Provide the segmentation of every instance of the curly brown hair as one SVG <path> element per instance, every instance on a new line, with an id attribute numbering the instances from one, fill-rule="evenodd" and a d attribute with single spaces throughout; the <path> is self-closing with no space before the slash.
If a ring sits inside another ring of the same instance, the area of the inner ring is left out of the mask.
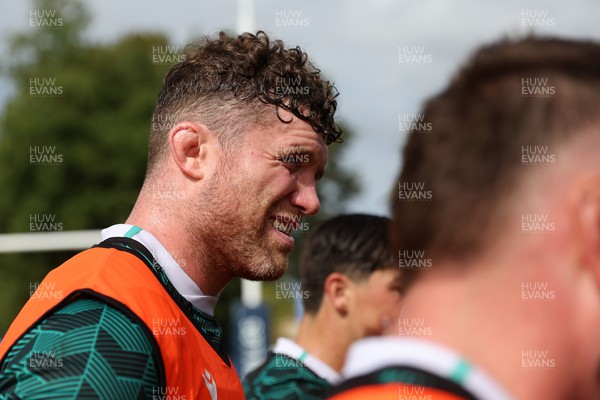
<path id="1" fill-rule="evenodd" d="M 280 121 L 288 123 L 279 116 L 278 110 L 284 109 L 306 122 L 328 143 L 341 142 L 342 131 L 334 120 L 337 104 L 336 99 L 338 92 L 332 83 L 323 79 L 319 70 L 310 63 L 306 54 L 300 47 L 286 48 L 281 40 L 270 41 L 266 33 L 259 31 L 256 35 L 249 33 L 233 36 L 221 31 L 217 38 L 205 37 L 201 42 L 187 46 L 182 61 L 171 67 L 164 80 L 155 109 L 149 146 L 148 173 L 167 152 L 167 132 L 178 122 L 187 118 L 198 120 L 217 133 L 222 144 L 239 143 L 243 132 L 247 127 L 261 123 L 265 114 L 273 109 L 264 105 L 274 105 Z"/>

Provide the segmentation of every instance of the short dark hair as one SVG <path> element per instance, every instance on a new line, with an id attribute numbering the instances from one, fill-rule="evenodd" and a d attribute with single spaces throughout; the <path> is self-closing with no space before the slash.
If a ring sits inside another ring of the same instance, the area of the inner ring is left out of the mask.
<path id="1" fill-rule="evenodd" d="M 397 264 L 394 260 L 394 255 L 389 245 L 388 234 L 390 220 L 384 217 L 361 214 L 339 215 L 324 222 L 311 232 L 305 242 L 301 254 L 299 267 L 303 291 L 307 291 L 308 295 L 304 300 L 305 311 L 309 313 L 316 313 L 322 301 L 325 280 L 332 272 L 337 272 L 347 275 L 354 280 L 363 280 L 376 270 L 391 268 L 397 268 Z"/>
<path id="2" fill-rule="evenodd" d="M 523 165 L 523 151 L 530 146 L 547 146 L 553 149 L 566 143 L 589 125 L 600 122 L 600 46 L 597 42 L 531 37 L 517 39 L 505 39 L 480 49 L 458 73 L 446 89 L 425 103 L 421 116 L 432 128 L 428 131 L 411 130 L 403 152 L 403 163 L 399 180 L 401 186 L 418 186 L 431 194 L 427 201 L 410 201 L 395 190 L 392 203 L 393 213 L 391 228 L 392 243 L 398 251 L 422 251 L 435 265 L 438 260 L 464 261 L 481 254 L 498 234 L 509 212 L 508 200 L 518 195 L 523 178 L 542 166 Z M 404 271 L 405 283 L 415 278 L 422 269 L 408 269 Z"/>
<path id="3" fill-rule="evenodd" d="M 269 111 L 264 105 L 274 105 L 278 116 L 279 109 L 284 109 L 310 124 L 313 129 L 323 137 L 327 144 L 341 140 L 342 131 L 334 120 L 338 90 L 328 81 L 324 80 L 320 73 L 308 60 L 308 56 L 300 47 L 286 48 L 281 40 L 270 41 L 266 33 L 259 31 L 256 35 L 249 33 L 233 36 L 221 31 L 216 38 L 207 36 L 201 41 L 187 47 L 182 61 L 171 67 L 164 80 L 155 109 L 149 145 L 148 172 L 152 171 L 167 152 L 168 147 L 167 132 L 179 121 L 185 119 L 198 120 L 219 134 L 220 143 L 238 143 L 243 130 L 264 120 L 264 114 Z"/>

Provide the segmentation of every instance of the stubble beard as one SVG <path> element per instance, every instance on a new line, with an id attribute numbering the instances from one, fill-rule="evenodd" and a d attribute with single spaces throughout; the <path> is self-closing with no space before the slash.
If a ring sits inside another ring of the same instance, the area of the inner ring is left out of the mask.
<path id="1" fill-rule="evenodd" d="M 202 194 L 201 205 L 195 206 L 196 222 L 192 235 L 195 244 L 199 244 L 200 253 L 197 257 L 202 257 L 202 263 L 210 274 L 222 274 L 230 278 L 237 277 L 250 280 L 275 280 L 281 277 L 287 269 L 288 262 L 287 253 L 268 241 L 269 231 L 271 226 L 264 211 L 244 197 L 251 188 L 244 187 L 244 183 L 223 179 L 225 175 L 237 173 L 224 167 L 208 186 L 207 190 Z"/>

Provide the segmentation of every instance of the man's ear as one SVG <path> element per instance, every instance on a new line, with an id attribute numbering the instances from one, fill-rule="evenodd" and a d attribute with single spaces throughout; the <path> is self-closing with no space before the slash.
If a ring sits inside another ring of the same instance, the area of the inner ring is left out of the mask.
<path id="1" fill-rule="evenodd" d="M 328 275 L 324 283 L 324 296 L 327 296 L 328 301 L 339 314 L 343 316 L 347 315 L 350 306 L 353 288 L 352 283 L 346 275 L 336 272 L 334 272 Z"/>
<path id="2" fill-rule="evenodd" d="M 600 175 L 584 180 L 578 187 L 579 192 L 578 199 L 579 230 L 581 245 L 581 257 L 584 266 L 589 268 L 596 281 L 599 291 L 600 289 Z"/>
<path id="3" fill-rule="evenodd" d="M 205 175 L 210 162 L 217 159 L 213 155 L 219 146 L 218 141 L 213 132 L 204 125 L 185 121 L 178 124 L 168 133 L 169 147 L 170 153 L 179 169 L 187 176 L 192 179 L 197 180 L 202 179 Z"/>

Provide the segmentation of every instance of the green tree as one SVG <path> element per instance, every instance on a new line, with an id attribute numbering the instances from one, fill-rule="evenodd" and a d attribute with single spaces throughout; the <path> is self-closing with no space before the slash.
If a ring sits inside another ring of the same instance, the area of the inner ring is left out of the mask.
<path id="1" fill-rule="evenodd" d="M 83 34 L 91 19 L 81 2 L 61 0 L 35 0 L 32 6 L 41 12 L 36 22 L 42 24 L 10 38 L 10 53 L 0 70 L 13 82 L 16 90 L 0 114 L 0 181 L 3 185 L 0 195 L 0 233 L 29 232 L 31 220 L 40 216 L 54 219 L 54 228 L 63 230 L 100 229 L 125 220 L 135 201 L 145 173 L 147 144 L 152 112 L 162 80 L 170 64 L 153 56 L 153 48 L 169 45 L 168 37 L 161 34 L 130 34 L 110 44 L 91 43 L 84 40 Z M 29 296 L 30 287 L 41 281 L 47 272 L 72 256 L 72 251 L 19 254 L 0 254 L 0 329 L 0 334 L 5 331 Z M 345 147 L 333 144 L 331 150 L 328 173 L 322 184 L 326 186 L 323 213 L 336 213 L 357 189 L 354 178 L 337 163 L 339 153 Z M 226 326 L 229 299 L 239 296 L 239 282 L 235 281 L 222 295 L 217 315 Z"/>
<path id="2" fill-rule="evenodd" d="M 16 90 L 5 106 L 0 118 L 0 181 L 4 183 L 0 196 L 0 232 L 6 233 L 31 231 L 30 221 L 38 216 L 54 219 L 54 224 L 42 228 L 70 230 L 104 228 L 126 218 L 135 200 L 142 183 L 145 169 L 147 141 L 151 116 L 157 94 L 168 65 L 152 62 L 152 46 L 168 45 L 168 39 L 162 35 L 129 35 L 112 44 L 104 45 L 86 43 L 81 35 L 91 19 L 80 2 L 39 0 L 32 6 L 41 16 L 35 19 L 41 24 L 11 38 L 11 52 L 2 70 L 12 82 Z M 0 332 L 5 331 L 29 296 L 29 289 L 42 279 L 46 273 L 74 254 L 70 252 L 0 254 Z"/>

